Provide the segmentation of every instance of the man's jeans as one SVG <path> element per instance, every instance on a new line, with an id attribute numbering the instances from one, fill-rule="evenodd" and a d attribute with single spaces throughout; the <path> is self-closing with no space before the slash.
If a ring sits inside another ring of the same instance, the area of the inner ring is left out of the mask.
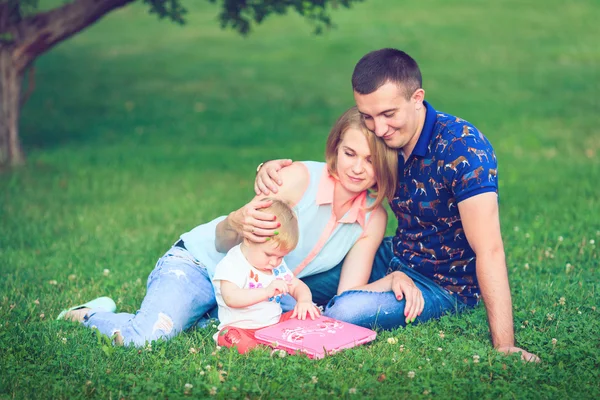
<path id="1" fill-rule="evenodd" d="M 388 330 L 401 326 L 405 326 L 405 318 L 404 314 L 405 300 L 397 300 L 393 292 L 374 292 L 358 290 L 350 290 L 336 296 L 342 263 L 332 270 L 302 279 L 310 288 L 313 294 L 313 301 L 318 304 L 326 305 L 323 315 L 366 327 L 377 327 Z M 420 316 L 416 318 L 414 323 L 421 323 L 433 318 L 438 318 L 445 314 L 461 311 L 467 307 L 447 291 L 426 277 L 401 263 L 398 258 L 393 256 L 391 237 L 386 237 L 378 249 L 369 282 L 373 282 L 384 277 L 394 271 L 401 271 L 410 277 L 421 291 L 424 298 L 424 308 Z M 291 302 L 287 300 L 283 310 L 293 308 L 293 298 Z"/>
<path id="2" fill-rule="evenodd" d="M 212 309 L 216 307 L 216 301 L 213 286 L 206 270 L 188 251 L 179 247 L 172 247 L 158 262 L 148 278 L 146 295 L 139 310 L 135 314 L 102 312 L 91 310 L 84 322 L 84 326 L 95 327 L 102 333 L 110 337 L 116 332 L 120 332 L 125 345 L 143 346 L 147 342 L 160 338 L 168 339 L 193 326 Z"/>

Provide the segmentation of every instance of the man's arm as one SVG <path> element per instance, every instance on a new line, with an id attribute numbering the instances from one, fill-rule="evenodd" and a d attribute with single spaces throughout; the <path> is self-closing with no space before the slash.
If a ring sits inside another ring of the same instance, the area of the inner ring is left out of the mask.
<path id="1" fill-rule="evenodd" d="M 512 304 L 504 251 L 500 228 L 497 193 L 488 192 L 471 197 L 459 203 L 458 207 L 466 237 L 476 256 L 476 269 L 477 277 L 486 309 L 493 345 L 499 351 L 506 353 L 520 352 L 523 360 L 539 362 L 539 358 L 535 355 L 515 346 L 513 325 Z"/>
<path id="2" fill-rule="evenodd" d="M 258 197 L 260 194 L 267 195 L 278 193 L 278 186 L 282 186 L 283 182 L 279 172 L 283 168 L 292 164 L 292 159 L 281 159 L 279 160 L 273 160 L 262 163 L 257 170 L 257 175 L 255 181 L 255 192 Z"/>

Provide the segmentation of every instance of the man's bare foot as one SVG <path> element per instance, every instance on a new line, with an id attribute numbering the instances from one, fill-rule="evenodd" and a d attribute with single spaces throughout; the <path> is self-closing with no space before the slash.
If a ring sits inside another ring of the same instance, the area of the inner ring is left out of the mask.
<path id="1" fill-rule="evenodd" d="M 90 310 L 89 308 L 81 308 L 73 310 L 67 312 L 64 317 L 65 320 L 77 322 L 83 322 L 85 317 Z"/>

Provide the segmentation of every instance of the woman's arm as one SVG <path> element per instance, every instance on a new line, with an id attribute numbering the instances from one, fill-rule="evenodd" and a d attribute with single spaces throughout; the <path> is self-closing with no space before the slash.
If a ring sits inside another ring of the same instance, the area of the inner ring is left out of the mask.
<path id="1" fill-rule="evenodd" d="M 228 251 L 234 246 L 240 243 L 244 237 L 255 243 L 262 243 L 275 234 L 276 229 L 280 226 L 272 214 L 260 211 L 260 209 L 269 206 L 272 202 L 263 200 L 265 196 L 259 195 L 241 208 L 229 214 L 227 218 L 220 222 L 216 228 L 215 246 L 218 252 L 224 253 Z M 277 193 L 273 193 L 269 196 L 288 202 L 292 207 L 301 199 L 308 185 L 310 177 L 307 169 L 302 163 L 294 163 L 278 172 L 284 182 Z"/>
<path id="2" fill-rule="evenodd" d="M 359 290 L 375 292 L 385 292 L 392 291 L 398 301 L 405 299 L 406 301 L 404 312 L 406 323 L 412 322 L 416 317 L 420 315 L 424 307 L 424 298 L 419 288 L 414 283 L 412 279 L 402 272 L 395 271 L 374 282 L 361 286 L 353 288 L 352 290 Z"/>
<path id="3" fill-rule="evenodd" d="M 245 233 L 252 237 L 248 239 L 258 243 L 263 242 L 272 235 L 275 229 L 279 226 L 273 214 L 262 212 L 259 210 L 269 206 L 273 203 L 269 200 L 260 200 L 264 197 L 256 197 L 241 208 L 230 213 L 227 218 L 222 221 L 217 225 L 216 230 L 215 247 L 218 252 L 225 253 L 238 244 L 240 244 L 245 236 Z M 260 229 L 257 227 L 253 228 L 247 228 L 251 224 L 256 225 L 260 225 Z M 248 231 L 243 230 L 248 229 Z"/>
<path id="4" fill-rule="evenodd" d="M 375 255 L 383 239 L 387 223 L 387 214 L 383 207 L 378 207 L 371 215 L 364 237 L 357 241 L 345 258 L 338 288 L 338 294 L 348 290 L 360 290 L 378 292 L 393 291 L 397 300 L 406 299 L 405 312 L 406 322 L 412 321 L 422 312 L 424 305 L 424 300 L 421 292 L 414 284 L 413 280 L 403 273 L 396 271 L 377 281 L 367 284 L 370 276 Z"/>
<path id="5" fill-rule="evenodd" d="M 387 224 L 387 212 L 383 207 L 379 206 L 372 212 L 364 233 L 362 237 L 355 243 L 346 256 L 343 264 L 337 294 L 365 285 L 368 281 L 371 273 L 375 255 L 383 239 Z"/>

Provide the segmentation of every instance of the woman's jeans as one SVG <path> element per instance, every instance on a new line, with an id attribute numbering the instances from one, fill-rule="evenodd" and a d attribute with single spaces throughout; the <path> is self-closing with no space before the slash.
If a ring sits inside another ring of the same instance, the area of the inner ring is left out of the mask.
<path id="1" fill-rule="evenodd" d="M 327 304 L 323 315 L 365 327 L 376 327 L 387 330 L 393 329 L 405 325 L 405 299 L 397 300 L 393 292 L 374 292 L 358 290 L 352 290 L 336 295 L 341 269 L 341 264 L 335 268 L 326 272 L 302 279 L 310 288 L 313 294 L 313 300 L 318 304 Z M 386 237 L 378 249 L 369 282 L 373 282 L 384 277 L 394 271 L 401 271 L 410 277 L 421 291 L 424 298 L 424 308 L 420 316 L 416 318 L 414 324 L 421 323 L 433 318 L 438 318 L 445 314 L 460 312 L 467 307 L 447 291 L 429 279 L 412 269 L 401 264 L 398 258 L 393 255 L 391 237 Z M 293 309 L 293 299 L 290 303 Z"/>
<path id="2" fill-rule="evenodd" d="M 147 292 L 140 308 L 135 314 L 106 312 L 95 310 L 90 311 L 84 321 L 84 326 L 97 328 L 101 333 L 111 337 L 119 331 L 125 345 L 142 346 L 158 338 L 168 339 L 191 327 L 205 323 L 208 316 L 217 317 L 217 306 L 213 286 L 206 270 L 187 250 L 174 246 L 159 260 L 147 280 Z M 362 326 L 392 329 L 405 325 L 404 300 L 398 301 L 392 292 L 348 291 L 336 296 L 342 263 L 329 271 L 301 279 L 311 288 L 314 303 L 326 306 L 323 315 Z M 401 264 L 393 255 L 390 237 L 384 239 L 377 252 L 369 282 L 375 281 L 396 270 L 406 273 L 423 293 L 425 304 L 422 314 L 416 318 L 415 324 L 450 313 L 461 311 L 466 307 L 444 289 L 415 271 Z M 282 298 L 281 306 L 284 312 L 294 309 L 295 300 L 288 295 Z"/>
<path id="3" fill-rule="evenodd" d="M 146 295 L 139 310 L 135 314 L 102 312 L 91 310 L 84 322 L 87 327 L 96 327 L 101 333 L 111 337 L 118 331 L 122 337 L 125 345 L 143 346 L 147 342 L 160 338 L 168 339 L 193 326 L 212 309 L 216 307 L 216 301 L 213 286 L 206 270 L 187 250 L 179 247 L 172 247 L 158 262 L 148 278 Z"/>

